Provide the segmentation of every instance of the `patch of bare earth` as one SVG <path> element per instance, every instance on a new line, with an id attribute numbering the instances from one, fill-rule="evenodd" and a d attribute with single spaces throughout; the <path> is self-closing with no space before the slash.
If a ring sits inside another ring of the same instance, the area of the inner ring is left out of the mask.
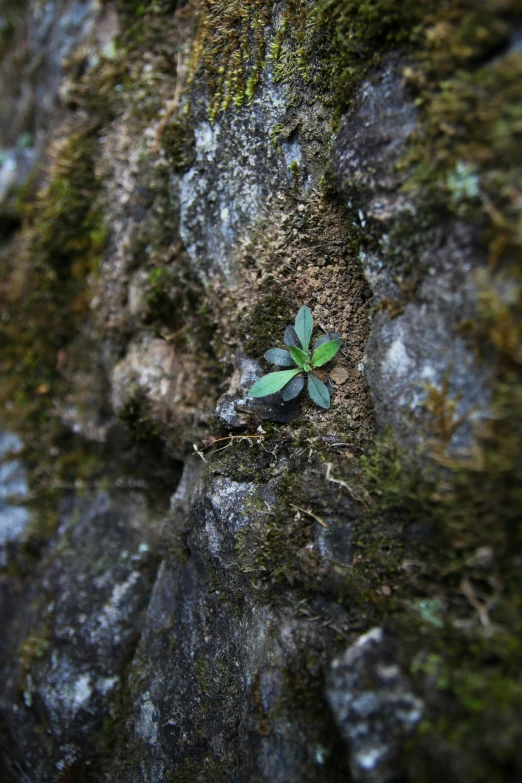
<path id="1" fill-rule="evenodd" d="M 374 428 L 373 406 L 362 371 L 363 354 L 369 333 L 369 311 L 372 303 L 371 294 L 358 261 L 347 214 L 339 203 L 318 192 L 297 199 L 292 193 L 279 192 L 267 201 L 266 214 L 251 234 L 240 241 L 235 260 L 239 278 L 235 287 L 226 290 L 218 281 L 209 288 L 209 299 L 218 328 L 214 340 L 216 352 L 232 365 L 236 349 L 241 349 L 254 358 L 260 358 L 267 349 L 274 346 L 284 347 L 283 334 L 285 325 L 292 322 L 300 306 L 309 305 L 314 317 L 314 338 L 328 331 L 341 332 L 343 339 L 342 350 L 321 377 L 329 375 L 335 386 L 330 411 L 323 411 L 307 401 L 303 406 L 303 415 L 296 423 L 297 428 L 311 422 L 316 436 L 331 443 L 345 442 L 355 446 L 370 437 Z"/>

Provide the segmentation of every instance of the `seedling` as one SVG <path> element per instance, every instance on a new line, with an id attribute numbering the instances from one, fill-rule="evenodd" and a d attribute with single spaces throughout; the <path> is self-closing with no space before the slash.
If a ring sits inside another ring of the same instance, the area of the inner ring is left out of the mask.
<path id="1" fill-rule="evenodd" d="M 258 398 L 273 394 L 282 390 L 283 401 L 288 401 L 298 396 L 304 388 L 306 374 L 308 393 L 313 402 L 325 409 L 330 408 L 330 391 L 328 385 L 315 376 L 313 371 L 330 361 L 339 351 L 341 344 L 340 334 L 327 333 L 314 342 L 310 357 L 309 347 L 313 329 L 313 319 L 311 311 L 307 306 L 302 306 L 295 319 L 295 326 L 287 326 L 284 335 L 284 341 L 288 349 L 272 348 L 263 355 L 266 360 L 280 367 L 293 367 L 291 369 L 270 373 L 255 383 L 248 393 L 249 398 Z"/>

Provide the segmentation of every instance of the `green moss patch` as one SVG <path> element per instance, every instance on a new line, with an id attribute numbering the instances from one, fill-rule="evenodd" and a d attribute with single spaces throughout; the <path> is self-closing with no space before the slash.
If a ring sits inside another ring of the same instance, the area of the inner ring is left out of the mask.
<path id="1" fill-rule="evenodd" d="M 212 120 L 219 111 L 225 110 L 231 105 L 240 106 L 247 98 L 251 98 L 260 79 L 265 55 L 265 28 L 270 24 L 272 8 L 272 4 L 254 0 L 241 4 L 233 0 L 224 0 L 216 4 L 210 0 L 202 0 L 200 12 L 199 27 L 194 48 L 194 69 L 200 63 L 205 72 L 210 98 L 208 113 Z"/>
<path id="2" fill-rule="evenodd" d="M 13 245 L 3 250 L 6 260 L 1 272 L 4 291 L 3 316 L 0 326 L 0 339 L 4 348 L 1 359 L 2 381 L 0 387 L 0 402 L 10 402 L 9 415 L 24 434 L 31 425 L 42 426 L 52 405 L 52 395 L 58 391 L 66 351 L 78 332 L 89 303 L 89 295 L 107 240 L 100 198 L 100 185 L 94 173 L 97 147 L 97 137 L 88 133 L 74 134 L 55 152 L 55 160 L 48 185 L 23 207 L 24 231 L 22 238 L 13 238 Z"/>

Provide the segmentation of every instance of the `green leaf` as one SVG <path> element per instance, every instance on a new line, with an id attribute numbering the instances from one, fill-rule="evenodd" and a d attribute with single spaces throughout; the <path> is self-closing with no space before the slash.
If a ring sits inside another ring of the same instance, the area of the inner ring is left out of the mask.
<path id="1" fill-rule="evenodd" d="M 303 375 L 299 375 L 290 380 L 283 389 L 282 396 L 284 401 L 288 401 L 294 399 L 302 390 L 304 386 L 304 379 Z"/>
<path id="2" fill-rule="evenodd" d="M 290 346 L 289 351 L 293 360 L 299 367 L 303 368 L 305 364 L 308 365 L 310 361 L 307 353 L 295 346 Z"/>
<path id="3" fill-rule="evenodd" d="M 247 395 L 251 398 L 261 397 L 276 393 L 278 391 L 284 386 L 296 375 L 301 371 L 298 367 L 291 370 L 287 370 L 271 373 L 258 380 L 250 390 Z"/>
<path id="4" fill-rule="evenodd" d="M 332 359 L 340 349 L 340 342 L 333 340 L 324 343 L 317 348 L 312 357 L 311 362 L 312 366 L 318 367 L 323 365 Z"/>
<path id="5" fill-rule="evenodd" d="M 284 335 L 284 341 L 287 347 L 294 346 L 299 347 L 299 340 L 296 332 L 293 326 L 290 325 L 286 327 Z"/>
<path id="6" fill-rule="evenodd" d="M 304 351 L 307 352 L 309 347 L 311 337 L 313 329 L 313 319 L 311 311 L 307 306 L 302 306 L 298 312 L 295 322 L 295 330 L 300 341 Z"/>
<path id="7" fill-rule="evenodd" d="M 342 344 L 341 335 L 336 333 L 326 333 L 316 340 L 313 346 L 313 352 L 315 352 L 318 347 L 323 344 L 332 340 L 334 340 L 340 344 Z"/>
<path id="8" fill-rule="evenodd" d="M 292 357 L 289 352 L 283 349 L 276 348 L 272 348 L 265 352 L 264 357 L 267 361 L 279 366 L 284 367 L 293 367 L 296 363 Z"/>
<path id="9" fill-rule="evenodd" d="M 321 407 L 327 409 L 330 407 L 330 395 L 326 385 L 310 373 L 308 376 L 308 393 L 313 402 L 314 402 Z"/>

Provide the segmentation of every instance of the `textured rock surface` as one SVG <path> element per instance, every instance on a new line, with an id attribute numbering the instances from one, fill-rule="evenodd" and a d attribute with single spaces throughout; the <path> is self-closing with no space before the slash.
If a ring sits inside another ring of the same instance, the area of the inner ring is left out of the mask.
<path id="1" fill-rule="evenodd" d="M 391 57 L 378 79 L 361 87 L 356 110 L 344 119 L 333 145 L 332 156 L 335 174 L 346 197 L 355 204 L 363 232 L 368 222 L 375 224 L 372 249 L 360 248 L 361 261 L 377 303 L 386 305 L 375 317 L 365 355 L 364 366 L 381 426 L 391 425 L 397 437 L 405 446 L 422 452 L 426 429 L 421 426 L 426 413 L 424 404 L 430 387 L 443 391 L 454 402 L 453 411 L 454 429 L 450 434 L 453 448 L 464 452 L 470 445 L 471 431 L 476 421 L 487 416 L 490 399 L 488 380 L 490 368 L 478 361 L 472 346 L 459 335 L 459 325 L 477 314 L 478 293 L 472 272 L 485 260 L 472 227 L 459 223 L 442 222 L 425 230 L 420 240 L 403 230 L 406 225 L 424 222 L 423 205 L 399 190 L 405 178 L 396 167 L 418 122 L 418 114 L 405 89 L 401 75 L 403 63 Z"/>
<path id="2" fill-rule="evenodd" d="M 1 63 L 0 96 L 0 121 L 2 128 L 0 167 L 0 202 L 9 197 L 25 180 L 33 168 L 36 156 L 42 152 L 42 147 L 46 142 L 48 130 L 59 107 L 58 94 L 70 65 L 88 39 L 102 33 L 105 19 L 96 31 L 95 25 L 100 16 L 100 4 L 92 0 L 54 0 L 44 3 L 31 3 L 25 1 L 17 4 L 3 3 L 0 9 L 4 52 Z"/>
<path id="3" fill-rule="evenodd" d="M 206 118 L 206 106 L 202 107 L 203 118 L 195 127 L 195 160 L 193 166 L 180 181 L 180 232 L 193 264 L 203 274 L 220 272 L 233 277 L 234 270 L 229 261 L 231 251 L 241 237 L 241 230 L 251 226 L 259 219 L 269 193 L 278 187 L 279 181 L 292 178 L 285 163 L 270 142 L 270 132 L 282 118 L 285 108 L 279 89 L 272 86 L 263 90 L 262 97 L 256 100 L 253 107 L 211 125 Z M 203 258 L 206 266 L 201 267 Z M 208 209 L 202 209 L 204 203 Z"/>
<path id="4" fill-rule="evenodd" d="M 508 783 L 522 778 L 520 575 L 520 442 L 522 438 L 520 279 L 520 89 L 522 74 L 517 3 L 337 1 L 206 1 L 0 2 L 0 420 L 0 776 L 7 783 L 294 783 L 440 783 Z M 333 381 L 332 407 L 322 411 L 304 397 L 284 405 L 277 395 L 249 401 L 248 388 L 270 368 L 261 357 L 269 347 L 283 346 L 283 332 L 303 303 L 313 310 L 315 334 L 342 332 L 343 348 L 321 377 Z"/>
<path id="5" fill-rule="evenodd" d="M 140 761 L 139 774 L 123 753 L 109 773 L 116 780 L 160 781 L 173 772 L 197 780 L 258 780 L 269 781 L 328 780 L 342 762 L 328 732 L 329 721 L 325 698 L 320 694 L 313 713 L 302 711 L 304 705 L 293 702 L 291 681 L 292 669 L 300 664 L 303 645 L 311 645 L 318 659 L 314 666 L 319 667 L 323 640 L 304 615 L 299 619 L 287 599 L 274 609 L 261 598 L 248 579 L 249 544 L 241 543 L 255 525 L 262 536 L 270 506 L 275 502 L 278 480 L 260 485 L 252 481 L 237 481 L 218 474 L 198 484 L 190 511 L 187 563 L 180 564 L 169 558 L 163 562 L 150 600 L 145 627 L 130 673 L 129 700 L 132 704 L 125 744 L 133 748 Z M 301 697 L 305 703 L 313 696 L 304 692 Z M 321 610 L 331 611 L 325 603 Z"/>
<path id="6" fill-rule="evenodd" d="M 20 438 L 14 434 L 0 431 L 0 562 L 4 568 L 8 562 L 10 545 L 20 540 L 31 520 L 30 512 L 23 504 L 28 494 L 27 472 L 21 460 L 16 458 L 23 448 L 23 444 Z"/>
<path id="7" fill-rule="evenodd" d="M 397 779 L 401 769 L 401 759 L 405 754 L 404 740 L 415 728 L 422 717 L 423 703 L 415 694 L 401 672 L 398 665 L 393 643 L 384 636 L 382 629 L 374 628 L 359 638 L 355 644 L 341 657 L 333 661 L 328 686 L 329 700 L 337 721 L 350 749 L 350 767 L 353 780 L 381 783 Z"/>
<path id="8" fill-rule="evenodd" d="M 25 597 L 24 608 L 13 622 L 8 647 L 19 650 L 7 666 L 4 697 L 12 704 L 7 719 L 12 735 L 26 749 L 25 766 L 32 779 L 53 780 L 65 768 L 73 767 L 84 757 L 95 732 L 109 714 L 110 700 L 121 687 L 122 667 L 132 654 L 140 632 L 143 612 L 155 573 L 157 563 L 153 555 L 154 523 L 142 493 L 121 490 L 114 492 L 103 491 L 63 504 L 55 541 L 51 544 L 41 565 L 39 577 Z M 41 754 L 42 738 L 49 749 Z"/>
<path id="9" fill-rule="evenodd" d="M 285 403 L 280 394 L 272 395 L 268 398 L 250 399 L 247 392 L 263 374 L 260 369 L 260 363 L 247 357 L 241 353 L 236 358 L 237 369 L 230 380 L 230 385 L 226 393 L 220 397 L 216 405 L 216 415 L 228 426 L 234 428 L 243 428 L 248 416 L 257 415 L 264 420 L 285 423 L 291 422 L 299 415 L 300 409 L 299 401 L 295 400 Z"/>

